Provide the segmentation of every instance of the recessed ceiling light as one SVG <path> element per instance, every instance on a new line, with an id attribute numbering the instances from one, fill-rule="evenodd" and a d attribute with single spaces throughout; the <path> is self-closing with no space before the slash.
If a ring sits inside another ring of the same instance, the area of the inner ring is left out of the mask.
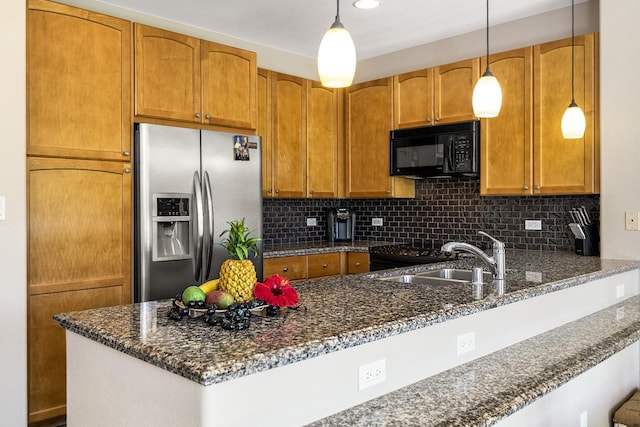
<path id="1" fill-rule="evenodd" d="M 375 8 L 379 6 L 380 2 L 379 0 L 357 0 L 353 2 L 353 6 L 362 9 L 370 9 Z"/>

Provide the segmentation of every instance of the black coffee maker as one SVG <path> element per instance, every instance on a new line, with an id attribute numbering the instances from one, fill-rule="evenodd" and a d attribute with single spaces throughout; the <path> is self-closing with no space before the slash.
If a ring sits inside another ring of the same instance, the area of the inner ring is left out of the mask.
<path id="1" fill-rule="evenodd" d="M 355 213 L 350 211 L 348 208 L 331 208 L 327 210 L 328 237 L 330 242 L 339 241 L 347 241 L 351 239 L 352 243 L 355 239 Z"/>

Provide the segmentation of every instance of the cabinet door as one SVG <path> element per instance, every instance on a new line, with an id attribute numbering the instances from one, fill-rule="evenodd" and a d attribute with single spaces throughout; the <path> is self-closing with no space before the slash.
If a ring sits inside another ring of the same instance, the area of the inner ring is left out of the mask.
<path id="1" fill-rule="evenodd" d="M 308 278 L 313 278 L 337 275 L 340 275 L 340 253 L 336 252 L 337 253 L 331 253 L 308 255 L 307 258 L 307 262 Z"/>
<path id="2" fill-rule="evenodd" d="M 131 173 L 127 164 L 80 160 L 28 158 L 28 208 L 29 212 L 28 263 L 28 283 L 30 291 L 51 292 L 109 286 L 121 286 L 123 290 L 123 301 L 130 301 L 131 273 Z"/>
<path id="3" fill-rule="evenodd" d="M 201 72 L 201 43 L 199 39 L 135 23 L 135 115 L 197 123 L 201 123 L 201 84 L 200 80 Z"/>
<path id="4" fill-rule="evenodd" d="M 255 53 L 211 42 L 202 41 L 202 79 L 203 123 L 237 128 L 256 129 L 256 95 L 257 59 Z"/>
<path id="5" fill-rule="evenodd" d="M 595 131 L 596 113 L 596 96 L 597 70 L 594 34 L 575 37 L 575 101 L 584 111 L 587 125 L 583 139 L 564 139 L 561 130 L 561 119 L 572 98 L 571 84 L 572 78 L 572 57 L 571 38 L 540 45 L 534 47 L 534 194 L 568 194 L 593 193 L 596 187 L 596 159 L 597 135 Z"/>
<path id="6" fill-rule="evenodd" d="M 307 257 L 303 255 L 301 256 L 293 256 L 273 258 L 268 258 L 263 260 L 263 277 L 269 277 L 274 274 L 278 274 L 291 280 L 296 280 L 305 279 L 307 276 Z"/>
<path id="7" fill-rule="evenodd" d="M 121 286 L 110 286 L 108 287 L 62 292 L 35 294 L 30 295 L 28 301 L 28 350 L 29 418 L 29 423 L 33 423 L 66 414 L 66 361 L 65 332 L 52 317 L 56 314 L 66 312 L 111 306 L 125 303 Z"/>
<path id="8" fill-rule="evenodd" d="M 369 253 L 359 252 L 349 252 L 347 260 L 347 274 L 354 274 L 368 272 L 370 269 L 370 264 Z"/>
<path id="9" fill-rule="evenodd" d="M 271 88 L 271 71 L 262 69 L 258 69 L 257 74 L 257 122 L 256 133 L 261 136 L 262 144 L 262 181 L 263 197 L 273 197 L 274 193 L 273 184 L 273 161 L 272 134 Z"/>
<path id="10" fill-rule="evenodd" d="M 434 94 L 435 124 L 440 124 L 477 119 L 473 113 L 472 100 L 472 96 L 475 85 L 479 77 L 479 59 L 476 58 L 440 66 L 434 68 Z"/>
<path id="11" fill-rule="evenodd" d="M 338 90 L 323 87 L 319 82 L 307 81 L 308 95 L 307 114 L 307 188 L 309 197 L 324 198 L 338 198 L 339 138 Z"/>
<path id="12" fill-rule="evenodd" d="M 481 152 L 481 184 L 480 189 L 482 195 L 520 195 L 532 193 L 532 161 L 533 147 L 532 124 L 532 69 L 533 65 L 532 48 L 524 48 L 493 55 L 490 59 L 490 68 L 500 83 L 503 95 L 503 103 L 498 117 L 489 119 L 481 119 Z M 483 57 L 482 68 L 486 68 L 486 61 Z"/>
<path id="13" fill-rule="evenodd" d="M 389 135 L 392 125 L 392 78 L 386 78 L 350 86 L 345 92 L 346 142 L 346 197 L 363 197 L 367 198 L 384 197 L 413 197 L 415 189 L 413 181 L 401 178 L 391 178 L 390 173 L 390 162 Z"/>
<path id="14" fill-rule="evenodd" d="M 306 197 L 306 100 L 307 96 L 305 79 L 279 73 L 272 73 L 272 98 L 273 132 L 272 136 L 274 168 L 273 183 L 275 190 L 275 197 L 289 197 L 302 198 Z"/>
<path id="15" fill-rule="evenodd" d="M 433 124 L 433 68 L 429 68 L 395 76 L 393 77 L 394 87 L 394 129 Z"/>
<path id="16" fill-rule="evenodd" d="M 27 112 L 28 124 L 27 155 L 35 155 L 120 160 L 129 161 L 131 148 L 131 28 L 130 22 L 75 8 L 41 0 L 30 0 L 28 4 L 27 25 L 28 40 L 27 49 Z"/>

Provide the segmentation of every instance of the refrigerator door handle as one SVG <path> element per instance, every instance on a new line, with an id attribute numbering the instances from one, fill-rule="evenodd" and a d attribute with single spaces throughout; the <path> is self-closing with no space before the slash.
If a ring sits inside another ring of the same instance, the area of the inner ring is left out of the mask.
<path id="1" fill-rule="evenodd" d="M 203 202 L 201 184 L 198 171 L 195 171 L 193 177 L 193 190 L 195 198 L 195 214 L 196 246 L 194 257 L 194 277 L 196 281 L 200 281 L 202 262 L 202 250 L 204 234 Z"/>
<path id="2" fill-rule="evenodd" d="M 212 262 L 214 238 L 213 234 L 214 232 L 213 200 L 210 178 L 208 172 L 204 170 L 203 176 L 204 192 L 204 196 L 207 212 L 207 232 L 205 237 L 206 239 L 205 243 L 206 253 L 204 263 L 205 264 L 203 281 L 209 278 Z"/>

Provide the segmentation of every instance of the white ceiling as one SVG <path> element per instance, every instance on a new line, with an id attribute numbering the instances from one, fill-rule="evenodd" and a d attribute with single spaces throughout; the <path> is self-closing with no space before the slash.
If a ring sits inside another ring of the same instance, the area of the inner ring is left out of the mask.
<path id="1" fill-rule="evenodd" d="M 263 45 L 311 58 L 316 56 L 319 43 L 324 33 L 334 21 L 336 10 L 336 0 L 98 0 L 99 2 L 124 8 Z M 358 60 L 366 59 L 485 28 L 486 24 L 486 2 L 482 0 L 382 0 L 378 9 L 360 10 L 352 6 L 352 0 L 343 0 L 340 4 L 340 17 L 343 24 L 353 37 L 356 48 Z M 491 0 L 489 20 L 491 26 L 570 6 L 572 0 Z M 575 0 L 577 4 L 588 0 Z"/>

